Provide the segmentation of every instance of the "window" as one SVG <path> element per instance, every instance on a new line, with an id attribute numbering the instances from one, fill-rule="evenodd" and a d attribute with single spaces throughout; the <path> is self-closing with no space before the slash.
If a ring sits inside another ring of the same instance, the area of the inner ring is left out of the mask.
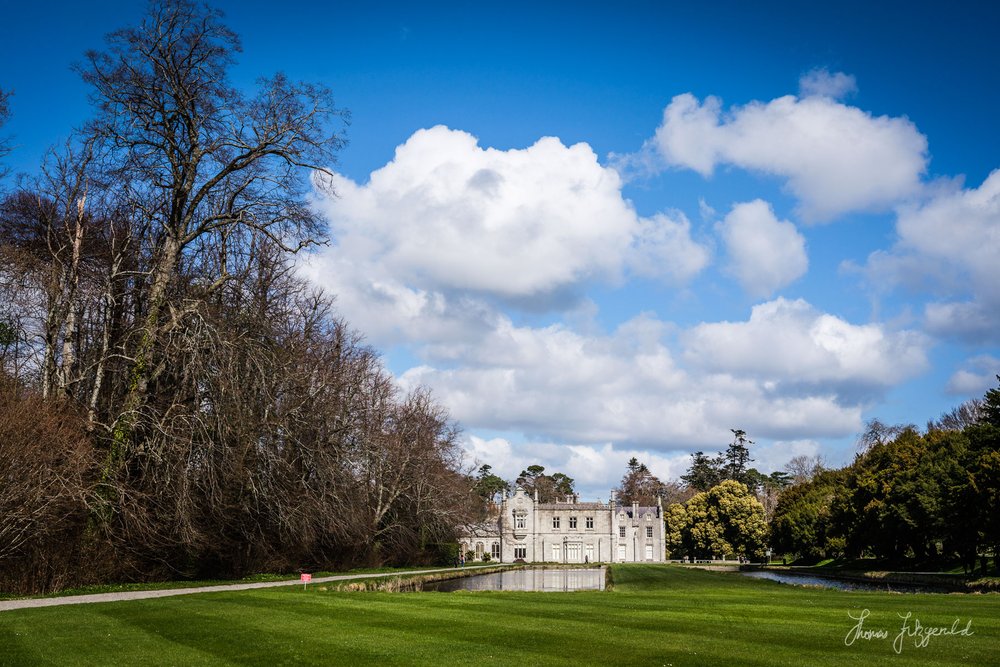
<path id="1" fill-rule="evenodd" d="M 558 517 L 553 517 L 552 521 L 552 525 L 553 529 L 559 529 L 560 527 L 560 517 L 556 516 Z"/>
<path id="2" fill-rule="evenodd" d="M 586 517 L 585 522 L 586 520 L 586 528 L 589 529 L 593 529 L 594 527 L 594 521 L 593 517 Z"/>
<path id="3" fill-rule="evenodd" d="M 647 522 L 651 521 L 652 519 L 652 515 L 651 513 L 647 513 L 645 516 Z"/>
<path id="4" fill-rule="evenodd" d="M 624 526 L 620 526 L 619 529 L 619 536 L 623 539 L 626 535 L 626 527 Z"/>
<path id="5" fill-rule="evenodd" d="M 586 544 L 585 547 L 585 556 L 587 562 L 594 562 L 594 544 Z"/>
<path id="6" fill-rule="evenodd" d="M 626 545 L 618 545 L 618 560 L 622 561 L 626 561 Z"/>
<path id="7" fill-rule="evenodd" d="M 526 547 L 522 546 L 523 547 L 514 547 L 514 559 L 526 559 Z"/>
<path id="8" fill-rule="evenodd" d="M 652 538 L 653 536 L 653 527 L 651 526 L 647 526 L 646 529 L 646 537 L 648 538 Z"/>
<path id="9" fill-rule="evenodd" d="M 570 517 L 569 520 L 569 528 L 572 529 L 576 529 L 577 527 L 577 518 L 575 517 Z"/>
<path id="10" fill-rule="evenodd" d="M 552 561 L 556 562 L 560 562 L 561 558 L 561 549 L 559 544 L 553 544 L 552 547 Z"/>
<path id="11" fill-rule="evenodd" d="M 515 524 L 516 528 L 521 529 L 525 529 L 525 516 L 521 515 L 515 516 Z"/>
<path id="12" fill-rule="evenodd" d="M 645 560 L 649 561 L 653 560 L 653 549 L 652 545 L 645 545 Z"/>
<path id="13" fill-rule="evenodd" d="M 501 556 L 500 544 L 498 542 L 494 542 L 491 548 L 491 552 L 492 558 L 499 560 Z"/>

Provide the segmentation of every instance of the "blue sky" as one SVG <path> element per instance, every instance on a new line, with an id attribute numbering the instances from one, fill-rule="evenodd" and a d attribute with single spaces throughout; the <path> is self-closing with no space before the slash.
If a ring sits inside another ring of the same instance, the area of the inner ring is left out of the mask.
<path id="1" fill-rule="evenodd" d="M 773 470 L 795 455 L 822 453 L 832 465 L 846 463 L 864 419 L 922 423 L 993 385 L 1000 357 L 1000 174 L 989 180 L 1000 155 L 1000 60 L 994 31 L 1000 12 L 992 3 L 711 3 L 452 3 L 323 3 L 218 2 L 245 45 L 233 78 L 242 87 L 275 70 L 329 85 L 354 118 L 338 166 L 340 199 L 317 202 L 338 242 L 306 269 L 314 280 L 337 293 L 341 310 L 382 351 L 403 388 L 427 383 L 463 425 L 468 454 L 510 476 L 533 461 L 570 473 L 586 495 L 605 495 L 634 454 L 665 478 L 683 473 L 689 451 L 723 449 L 730 428 L 743 427 L 756 442 L 757 464 Z M 18 149 L 7 160 L 16 171 L 32 171 L 43 152 L 88 117 L 86 91 L 68 67 L 110 30 L 138 20 L 141 2 L 2 2 L 0 87 L 15 90 L 9 125 Z"/>

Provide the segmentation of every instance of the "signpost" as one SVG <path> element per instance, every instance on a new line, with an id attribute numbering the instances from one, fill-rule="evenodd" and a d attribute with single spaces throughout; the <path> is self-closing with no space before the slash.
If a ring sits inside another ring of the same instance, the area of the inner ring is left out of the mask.
<path id="1" fill-rule="evenodd" d="M 307 584 L 311 581 L 312 575 L 309 573 L 301 573 L 300 579 L 303 583 L 304 591 L 306 588 Z"/>

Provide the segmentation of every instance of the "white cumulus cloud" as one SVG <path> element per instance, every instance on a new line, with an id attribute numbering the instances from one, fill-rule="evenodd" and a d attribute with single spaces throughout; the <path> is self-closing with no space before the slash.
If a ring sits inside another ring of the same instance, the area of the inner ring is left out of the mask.
<path id="1" fill-rule="evenodd" d="M 1000 359 L 988 354 L 974 356 L 965 362 L 965 368 L 959 369 L 950 377 L 945 390 L 950 394 L 977 398 L 981 397 L 987 390 L 995 387 L 997 383 L 997 377 L 1000 373 Z"/>
<path id="2" fill-rule="evenodd" d="M 835 99 L 841 99 L 857 91 L 857 85 L 855 77 L 842 72 L 830 72 L 824 68 L 817 68 L 808 72 L 801 77 L 799 83 L 800 97 L 820 96 Z"/>
<path id="3" fill-rule="evenodd" d="M 640 315 L 609 334 L 584 335 L 558 325 L 541 328 L 521 327 L 505 321 L 492 333 L 466 346 L 448 346 L 451 357 L 412 368 L 399 378 L 403 386 L 429 385 L 460 421 L 472 428 L 525 433 L 535 440 L 547 439 L 589 446 L 606 443 L 665 451 L 722 446 L 734 424 L 761 437 L 792 439 L 852 435 L 860 427 L 861 403 L 837 395 L 836 386 L 801 387 L 797 367 L 790 359 L 783 368 L 765 364 L 751 369 L 742 359 L 730 369 L 723 362 L 708 368 L 702 357 L 715 351 L 706 342 L 711 333 L 695 329 L 691 341 L 695 368 L 681 366 L 668 343 L 674 328 L 649 316 Z M 889 364 L 882 356 L 904 351 L 903 364 L 912 363 L 909 349 L 882 348 L 880 339 L 837 342 L 836 324 L 864 339 L 865 330 L 809 310 L 819 343 L 800 344 L 806 354 L 819 357 L 816 347 L 834 348 L 833 360 L 808 360 L 813 376 L 883 386 L 887 378 L 872 379 L 874 371 L 866 364 L 875 358 L 883 369 Z M 820 362 L 839 367 L 834 370 L 819 370 Z M 754 350 L 754 354 L 768 354 L 768 350 Z"/>
<path id="4" fill-rule="evenodd" d="M 873 253 L 869 258 L 867 268 L 870 280 L 876 285 L 884 283 L 914 285 L 937 293 L 937 298 L 926 305 L 924 313 L 927 329 L 935 334 L 994 344 L 1000 343 L 1000 259 L 1000 169 L 991 173 L 978 188 L 959 188 L 937 193 L 925 202 L 900 208 L 896 223 L 897 241 L 890 250 Z"/>
<path id="5" fill-rule="evenodd" d="M 750 295 L 757 297 L 769 297 L 777 290 L 788 285 L 806 273 L 808 264 L 804 237 L 799 233 L 792 222 L 777 219 L 769 203 L 759 200 L 736 204 L 728 215 L 717 226 L 718 232 L 722 238 L 728 255 L 726 270 L 736 278 Z"/>
<path id="6" fill-rule="evenodd" d="M 455 291 L 511 299 L 544 297 L 591 280 L 615 281 L 630 270 L 632 261 L 640 273 L 682 282 L 699 272 L 708 262 L 708 252 L 690 238 L 690 225 L 684 216 L 640 218 L 621 192 L 622 183 L 617 171 L 600 165 L 591 147 L 582 143 L 566 147 L 557 138 L 544 137 L 528 148 L 517 150 L 482 148 L 471 134 L 439 126 L 416 132 L 398 148 L 392 161 L 372 174 L 365 185 L 336 174 L 332 183 L 339 197 L 318 202 L 329 223 L 336 244 L 330 253 L 330 271 L 338 271 L 342 260 L 376 269 L 365 274 L 381 273 L 406 286 L 417 287 L 426 294 Z M 387 279 L 384 291 L 399 291 Z M 380 291 L 374 282 L 366 288 Z"/>
<path id="7" fill-rule="evenodd" d="M 849 211 L 884 209 L 917 192 L 927 163 L 927 140 L 907 118 L 876 117 L 857 108 L 843 104 L 826 95 L 784 96 L 766 103 L 757 101 L 724 113 L 719 99 L 710 96 L 702 102 L 689 93 L 676 96 L 666 108 L 652 143 L 668 165 L 687 167 L 709 177 L 718 164 L 729 164 L 786 178 L 789 190 L 800 200 L 802 214 L 808 221 L 825 221 Z M 820 85 L 817 80 L 812 83 L 814 92 Z"/>
<path id="8" fill-rule="evenodd" d="M 884 388 L 914 376 L 927 368 L 927 338 L 915 331 L 890 331 L 877 324 L 855 325 L 833 315 L 821 312 L 803 300 L 778 299 L 755 306 L 748 321 L 707 323 L 695 327 L 685 333 L 686 359 L 702 368 L 784 384 L 804 383 L 836 390 L 863 388 Z"/>

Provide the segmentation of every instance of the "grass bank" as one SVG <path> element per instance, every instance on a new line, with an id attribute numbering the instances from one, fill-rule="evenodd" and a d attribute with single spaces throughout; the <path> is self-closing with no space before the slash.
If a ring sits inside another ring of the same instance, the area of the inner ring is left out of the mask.
<path id="1" fill-rule="evenodd" d="M 187 579 L 159 582 L 146 582 L 99 584 L 65 589 L 52 593 L 28 596 L 16 595 L 0 591 L 0 600 L 11 600 L 66 597 L 80 595 L 137 591 L 171 590 L 177 589 L 245 583 L 272 582 L 298 580 L 300 573 L 260 573 L 237 579 Z M 386 573 L 388 576 L 402 568 L 380 567 L 378 568 L 359 568 L 343 571 L 310 571 L 314 578 L 354 574 L 373 574 Z M 442 567 L 438 565 L 414 566 L 405 569 L 409 570 L 434 569 Z"/>
<path id="2" fill-rule="evenodd" d="M 433 593 L 339 592 L 293 587 L 126 602 L 0 612 L 0 664 L 149 665 L 399 664 L 626 665 L 913 665 L 996 664 L 1000 649 L 1000 595 L 907 595 L 798 588 L 721 573 L 666 566 L 613 566 L 613 592 L 544 593 L 479 592 Z M 906 637 L 897 656 L 892 645 L 908 612 L 908 626 L 951 626 L 957 617 L 962 627 L 971 619 L 972 636 L 935 636 L 919 647 L 916 637 Z M 845 641 L 864 609 L 870 610 L 863 629 L 886 632 L 886 637 Z"/>

